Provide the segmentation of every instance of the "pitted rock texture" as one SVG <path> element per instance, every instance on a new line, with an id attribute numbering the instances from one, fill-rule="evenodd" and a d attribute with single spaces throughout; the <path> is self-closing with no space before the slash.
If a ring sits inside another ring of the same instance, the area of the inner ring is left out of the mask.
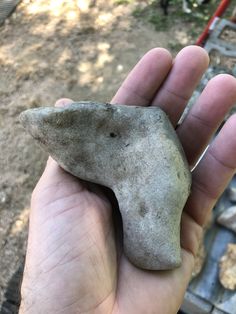
<path id="1" fill-rule="evenodd" d="M 225 253 L 222 257 L 219 264 L 220 271 L 219 272 L 219 278 L 221 283 L 226 289 L 235 290 L 236 290 L 236 244 L 230 243 L 229 243 L 227 247 L 227 249 Z"/>
<path id="2" fill-rule="evenodd" d="M 180 224 L 181 214 L 190 191 L 191 175 L 182 148 L 173 128 L 166 115 L 162 110 L 156 107 L 144 107 L 78 102 L 64 108 L 55 108 L 51 107 L 31 109 L 21 113 L 20 120 L 24 126 L 39 143 L 59 164 L 64 169 L 79 178 L 106 186 L 113 190 L 117 198 L 123 222 L 124 242 L 124 251 L 129 260 L 138 267 L 151 270 L 170 269 L 180 266 L 181 262 L 180 235 Z"/>

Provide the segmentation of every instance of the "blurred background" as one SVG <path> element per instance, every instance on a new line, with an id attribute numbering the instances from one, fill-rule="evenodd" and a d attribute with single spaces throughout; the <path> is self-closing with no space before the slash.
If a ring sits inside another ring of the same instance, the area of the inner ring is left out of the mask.
<path id="1" fill-rule="evenodd" d="M 16 271 L 23 266 L 26 246 L 30 195 L 44 167 L 47 157 L 23 130 L 18 121 L 18 116 L 24 109 L 42 106 L 52 106 L 60 97 L 67 97 L 76 100 L 91 100 L 103 102 L 109 102 L 125 77 L 140 58 L 150 49 L 157 46 L 167 48 L 174 55 L 184 46 L 195 43 L 219 3 L 215 0 L 200 2 L 193 0 L 184 1 L 180 0 L 161 1 L 141 0 L 66 0 L 38 0 L 8 1 L 0 0 L 0 169 L 0 307 L 9 298 L 9 303 L 1 313 L 15 313 L 18 301 L 17 286 L 22 274 Z M 235 58 L 226 57 L 215 51 L 211 51 L 211 65 L 222 68 L 227 72 L 231 72 L 235 65 Z M 222 38 L 236 44 L 236 34 L 228 28 L 222 33 Z M 236 4 L 235 0 L 228 6 L 223 18 L 230 19 Z M 200 272 L 202 261 L 205 257 L 204 249 L 201 248 L 196 268 L 196 273 Z"/>

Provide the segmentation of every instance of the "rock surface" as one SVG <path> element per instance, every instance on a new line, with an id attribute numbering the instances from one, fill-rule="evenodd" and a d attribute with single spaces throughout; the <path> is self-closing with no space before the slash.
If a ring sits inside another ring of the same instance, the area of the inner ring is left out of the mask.
<path id="1" fill-rule="evenodd" d="M 217 222 L 227 228 L 235 232 L 236 232 L 236 206 L 231 206 L 226 210 L 217 218 Z"/>
<path id="2" fill-rule="evenodd" d="M 199 245 L 197 253 L 195 257 L 194 266 L 194 268 L 192 272 L 192 279 L 198 276 L 200 273 L 204 265 L 206 259 L 206 255 L 205 240 L 205 235 L 209 228 L 210 229 L 212 227 L 213 219 L 212 211 L 208 216 L 207 220 L 204 225 L 203 228 L 203 232 L 201 237 L 199 241 Z"/>
<path id="3" fill-rule="evenodd" d="M 191 279 L 192 279 L 198 276 L 200 273 L 203 267 L 205 261 L 206 255 L 206 251 L 204 243 L 204 234 L 203 234 L 200 240 L 199 247 L 197 253 L 195 257 L 194 263 L 194 267 L 192 272 L 192 276 Z"/>
<path id="4" fill-rule="evenodd" d="M 227 250 L 224 256 L 221 258 L 220 263 L 220 269 L 219 278 L 221 283 L 226 289 L 235 290 L 236 290 L 236 244 L 235 244 L 229 243 L 231 244 L 228 244 Z"/>
<path id="5" fill-rule="evenodd" d="M 182 211 L 190 191 L 191 175 L 181 146 L 173 128 L 164 112 L 156 107 L 141 107 L 79 102 L 64 108 L 39 108 L 27 110 L 21 114 L 20 119 L 24 126 L 39 143 L 65 170 L 82 179 L 107 186 L 114 191 L 118 201 L 123 221 L 124 241 L 124 250 L 126 255 L 132 263 L 141 268 L 153 270 L 162 269 L 170 269 L 180 266 L 181 262 L 180 237 L 180 220 Z"/>

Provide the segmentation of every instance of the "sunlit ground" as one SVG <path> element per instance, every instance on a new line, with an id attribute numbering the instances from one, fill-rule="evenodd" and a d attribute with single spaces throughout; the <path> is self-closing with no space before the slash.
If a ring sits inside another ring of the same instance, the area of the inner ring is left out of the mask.
<path id="1" fill-rule="evenodd" d="M 16 236 L 29 225 L 28 224 L 29 208 L 27 207 L 25 208 L 24 208 L 16 218 L 12 226 L 11 225 L 11 229 L 10 233 L 15 236 Z"/>
<path id="2" fill-rule="evenodd" d="M 19 37 L 11 42 L 2 43 L 0 51 L 0 62 L 15 69 L 17 78 L 30 77 L 37 71 L 45 72 L 54 71 L 62 78 L 69 77 L 66 73 L 70 63 L 73 59 L 73 69 L 70 69 L 71 81 L 76 81 L 79 86 L 90 88 L 93 94 L 105 88 L 106 82 L 110 81 L 111 70 L 110 65 L 112 65 L 113 81 L 116 76 L 123 78 L 122 74 L 129 70 L 124 63 L 121 56 L 125 51 L 129 51 L 133 40 L 137 46 L 137 38 L 141 31 L 140 40 L 140 47 L 136 47 L 140 52 L 162 44 L 164 35 L 160 35 L 150 28 L 149 33 L 142 34 L 142 24 L 133 28 L 134 20 L 132 13 L 137 5 L 146 1 L 131 1 L 126 5 L 115 5 L 117 1 L 93 0 L 53 0 L 49 1 L 43 0 L 32 1 L 23 0 L 13 18 L 15 22 L 27 25 L 26 35 L 30 38 Z M 167 35 L 169 42 L 165 43 L 164 47 L 175 42 L 179 45 L 186 45 L 189 39 L 184 29 L 180 30 L 171 30 L 172 36 Z M 155 34 L 150 40 L 150 45 L 144 46 L 144 42 L 148 42 L 151 33 Z M 49 56 L 53 62 L 53 67 L 47 63 Z M 5 25 L 6 34 L 11 26 Z M 117 37 L 110 42 L 109 36 Z M 133 32 L 127 40 L 129 32 Z M 48 49 L 50 55 L 45 55 Z M 69 46 L 67 38 L 71 40 Z"/>

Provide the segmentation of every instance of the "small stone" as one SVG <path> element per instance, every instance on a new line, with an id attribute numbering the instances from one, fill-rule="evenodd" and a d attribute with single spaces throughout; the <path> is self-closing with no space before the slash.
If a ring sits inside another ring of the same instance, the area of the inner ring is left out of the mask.
<path id="1" fill-rule="evenodd" d="M 221 215 L 217 218 L 217 222 L 227 228 L 235 232 L 236 232 L 236 206 L 232 206 L 230 207 L 221 213 Z"/>
<path id="2" fill-rule="evenodd" d="M 229 187 L 227 189 L 227 195 L 230 201 L 232 202 L 236 202 L 236 185 L 231 183 Z"/>
<path id="3" fill-rule="evenodd" d="M 213 220 L 213 216 L 211 211 L 208 216 L 204 226 L 203 229 L 203 233 L 200 240 L 199 246 L 195 259 L 194 264 L 194 268 L 192 272 L 192 279 L 198 276 L 200 273 L 203 267 L 206 257 L 206 252 L 204 240 L 205 238 L 205 233 L 206 233 L 208 229 L 212 227 Z"/>
<path id="4" fill-rule="evenodd" d="M 202 237 L 197 253 L 195 259 L 194 264 L 194 268 L 192 272 L 192 279 L 198 276 L 198 275 L 201 271 L 204 264 L 205 259 L 206 255 L 206 253 L 204 243 L 204 238 Z"/>
<path id="5" fill-rule="evenodd" d="M 2 191 L 0 191 L 0 204 L 5 204 L 7 201 L 7 196 L 6 192 Z"/>
<path id="6" fill-rule="evenodd" d="M 220 269 L 219 276 L 220 281 L 224 288 L 232 290 L 236 290 L 236 244 L 229 243 L 225 254 L 221 259 L 219 265 Z"/>
<path id="7" fill-rule="evenodd" d="M 43 69 L 47 69 L 48 67 L 48 63 L 44 61 L 42 61 L 38 64 L 38 68 Z"/>
<path id="8" fill-rule="evenodd" d="M 64 108 L 38 108 L 25 111 L 21 114 L 20 119 L 23 125 L 47 152 L 58 162 L 61 167 L 70 173 L 84 180 L 100 184 L 111 188 L 114 192 L 118 201 L 123 223 L 124 241 L 124 251 L 129 260 L 138 267 L 151 270 L 170 269 L 180 266 L 181 262 L 180 233 L 180 221 L 183 208 L 189 195 L 191 182 L 191 174 L 183 150 L 174 130 L 165 113 L 157 107 L 143 107 L 79 102 Z"/>
<path id="9" fill-rule="evenodd" d="M 118 64 L 120 65 L 117 65 L 117 72 L 122 72 L 124 68 L 122 64 Z"/>

